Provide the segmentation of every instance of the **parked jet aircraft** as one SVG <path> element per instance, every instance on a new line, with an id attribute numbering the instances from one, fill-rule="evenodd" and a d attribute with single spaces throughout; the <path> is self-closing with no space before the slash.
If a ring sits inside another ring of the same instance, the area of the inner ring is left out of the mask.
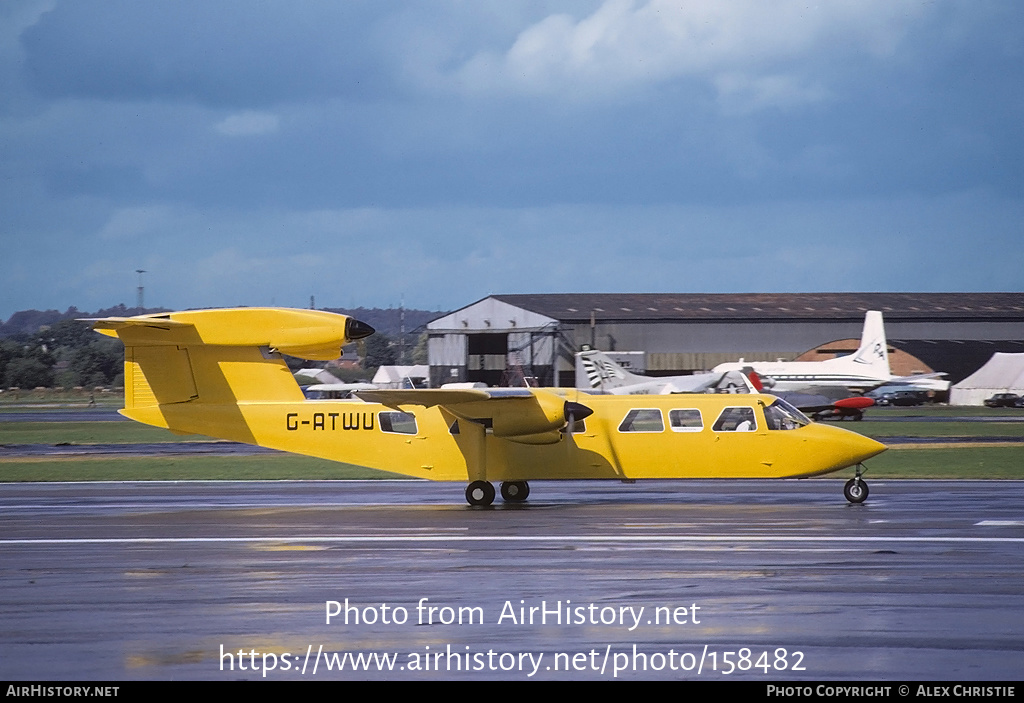
<path id="1" fill-rule="evenodd" d="M 892 383 L 905 384 L 932 381 L 946 374 L 936 373 L 902 377 L 892 375 L 889 364 L 883 319 L 881 311 L 867 311 L 860 346 L 854 354 L 823 361 L 806 361 L 748 362 L 741 359 L 739 362 L 718 364 L 712 371 L 719 373 L 747 368 L 752 368 L 761 378 L 765 385 L 775 391 L 797 391 L 811 388 L 834 387 L 863 392 L 884 384 Z M 950 383 L 943 381 L 946 390 Z"/>
<path id="2" fill-rule="evenodd" d="M 589 350 L 577 353 L 577 388 L 617 395 L 692 393 L 758 393 L 764 390 L 760 377 L 749 367 L 739 370 L 669 377 L 652 377 L 632 374 L 603 352 Z M 854 395 L 842 388 L 811 388 L 804 391 L 765 391 L 782 398 L 791 405 L 816 419 L 853 417 L 856 421 L 863 418 L 863 409 L 874 404 L 872 399 Z"/>
<path id="3" fill-rule="evenodd" d="M 667 377 L 654 377 L 634 374 L 628 371 L 605 353 L 597 350 L 586 350 L 576 354 L 576 373 L 578 389 L 617 395 L 666 394 L 679 393 L 755 393 L 761 390 L 758 384 L 753 383 L 744 371 L 749 369 Z"/>
<path id="4" fill-rule="evenodd" d="M 322 383 L 309 385 L 304 388 L 304 395 L 310 399 L 346 399 L 355 397 L 356 391 L 369 390 L 373 390 L 377 388 L 376 384 L 361 382 L 346 383 L 340 382 L 335 383 Z"/>
<path id="5" fill-rule="evenodd" d="M 394 386 L 377 383 L 359 382 L 349 383 L 339 381 L 327 383 L 321 383 L 309 385 L 304 388 L 304 394 L 309 399 L 345 399 L 354 398 L 357 391 L 372 390 Z M 416 376 L 417 377 L 404 376 L 397 383 L 400 387 L 408 389 L 421 387 L 425 387 L 426 379 Z"/>
<path id="6" fill-rule="evenodd" d="M 348 317 L 320 311 L 252 308 L 192 311 L 94 320 L 96 331 L 121 339 L 125 346 L 125 408 L 120 412 L 130 418 L 181 433 L 196 433 L 435 480 L 467 483 L 466 498 L 471 505 L 488 506 L 496 495 L 491 481 L 501 481 L 501 495 L 509 502 L 526 500 L 531 479 L 737 478 L 769 478 L 813 476 L 858 466 L 843 491 L 850 502 L 861 502 L 869 495 L 860 462 L 885 451 L 885 445 L 846 430 L 809 422 L 799 411 L 774 396 L 713 394 L 642 396 L 589 395 L 574 389 L 401 389 L 360 391 L 363 402 L 304 399 L 281 354 L 311 359 L 337 358 L 344 343 L 373 333 L 369 326 Z"/>

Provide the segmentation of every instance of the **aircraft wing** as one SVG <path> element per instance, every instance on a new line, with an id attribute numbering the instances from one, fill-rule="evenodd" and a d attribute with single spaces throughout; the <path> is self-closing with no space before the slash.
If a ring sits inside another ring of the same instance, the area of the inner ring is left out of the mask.
<path id="1" fill-rule="evenodd" d="M 809 414 L 827 410 L 833 408 L 836 400 L 821 394 L 803 392 L 799 391 L 793 391 L 789 392 L 775 392 L 771 394 L 781 398 L 803 412 Z"/>
<path id="2" fill-rule="evenodd" d="M 306 389 L 312 391 L 354 391 L 373 390 L 377 388 L 375 384 L 360 382 L 353 383 L 323 383 L 308 385 Z"/>
<path id="3" fill-rule="evenodd" d="M 951 382 L 943 378 L 948 374 L 945 372 L 938 372 L 934 373 L 920 374 L 908 376 L 895 376 L 882 385 L 907 386 L 915 386 L 924 389 L 942 392 L 950 389 Z"/>
<path id="4" fill-rule="evenodd" d="M 664 393 L 704 393 L 717 386 L 724 378 L 726 374 L 720 373 L 706 373 L 702 374 L 695 374 L 691 376 L 683 376 L 672 378 L 666 385 Z"/>
<path id="5" fill-rule="evenodd" d="M 863 417 L 863 409 L 874 405 L 874 400 L 868 397 L 856 395 L 835 387 L 822 387 L 818 388 L 809 388 L 804 391 L 766 391 L 780 398 L 801 411 L 818 419 L 830 416 L 842 417 L 847 416 L 857 418 Z"/>
<path id="6" fill-rule="evenodd" d="M 572 423 L 585 418 L 593 413 L 590 408 L 546 390 L 525 388 L 495 388 L 491 389 L 386 389 L 355 392 L 360 399 L 394 408 L 404 406 L 441 407 L 453 416 L 489 428 L 494 436 L 526 444 L 552 444 L 561 440 L 561 430 Z"/>
<path id="7" fill-rule="evenodd" d="M 397 407 L 401 405 L 417 405 L 425 407 L 442 406 L 487 400 L 493 397 L 488 390 L 478 389 L 380 389 L 376 390 L 361 390 L 356 393 L 357 397 L 368 402 L 378 403 L 391 407 Z"/>
<path id="8" fill-rule="evenodd" d="M 678 376 L 668 379 L 663 393 L 706 393 L 710 392 L 727 393 L 756 393 L 761 392 L 760 380 L 749 368 L 741 371 L 712 372 L 687 376 Z"/>

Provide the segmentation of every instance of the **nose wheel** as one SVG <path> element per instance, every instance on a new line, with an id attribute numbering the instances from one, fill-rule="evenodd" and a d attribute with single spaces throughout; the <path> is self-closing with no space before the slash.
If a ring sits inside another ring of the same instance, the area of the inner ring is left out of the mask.
<path id="1" fill-rule="evenodd" d="M 492 484 L 486 481 L 478 480 L 470 483 L 467 488 L 465 493 L 467 502 L 472 506 L 491 506 L 495 497 L 495 490 Z"/>
<path id="2" fill-rule="evenodd" d="M 868 486 L 865 480 L 855 478 L 848 481 L 844 487 L 844 495 L 849 502 L 856 504 L 864 502 L 868 496 L 869 492 Z"/>
<path id="3" fill-rule="evenodd" d="M 867 498 L 869 494 L 868 484 L 861 478 L 863 471 L 863 467 L 858 465 L 855 477 L 847 482 L 844 487 L 844 495 L 850 503 L 857 504 L 864 502 Z"/>

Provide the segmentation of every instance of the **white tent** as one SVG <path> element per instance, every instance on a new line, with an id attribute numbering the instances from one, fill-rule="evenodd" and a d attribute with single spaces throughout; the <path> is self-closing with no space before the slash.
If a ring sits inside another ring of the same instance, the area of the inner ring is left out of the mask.
<path id="1" fill-rule="evenodd" d="M 338 378 L 325 369 L 313 368 L 302 368 L 295 372 L 294 376 L 317 381 L 319 383 L 335 383 L 340 382 Z"/>
<path id="2" fill-rule="evenodd" d="M 395 388 L 408 387 L 405 379 L 418 379 L 417 386 L 429 379 L 429 365 L 418 365 L 400 366 L 394 365 L 392 366 L 380 366 L 371 382 L 381 388 Z"/>
<path id="3" fill-rule="evenodd" d="M 984 400 L 996 393 L 1009 392 L 1024 394 L 1024 353 L 1002 353 L 996 352 L 983 367 L 951 388 L 950 405 L 982 405 Z"/>

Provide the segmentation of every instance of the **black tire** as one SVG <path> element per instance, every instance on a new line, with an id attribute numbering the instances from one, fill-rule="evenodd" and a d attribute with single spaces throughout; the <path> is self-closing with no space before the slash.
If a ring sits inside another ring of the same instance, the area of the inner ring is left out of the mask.
<path id="1" fill-rule="evenodd" d="M 844 495 L 850 503 L 857 504 L 864 502 L 869 494 L 868 484 L 862 479 L 855 479 L 848 480 L 844 487 Z"/>
<path id="2" fill-rule="evenodd" d="M 504 501 L 509 502 L 522 502 L 526 500 L 529 495 L 530 491 L 529 485 L 527 481 L 510 481 L 506 482 L 502 482 L 500 489 L 501 495 Z"/>
<path id="3" fill-rule="evenodd" d="M 492 484 L 486 481 L 473 481 L 468 486 L 465 493 L 467 502 L 473 506 L 490 506 L 493 502 L 495 495 L 495 490 Z"/>

